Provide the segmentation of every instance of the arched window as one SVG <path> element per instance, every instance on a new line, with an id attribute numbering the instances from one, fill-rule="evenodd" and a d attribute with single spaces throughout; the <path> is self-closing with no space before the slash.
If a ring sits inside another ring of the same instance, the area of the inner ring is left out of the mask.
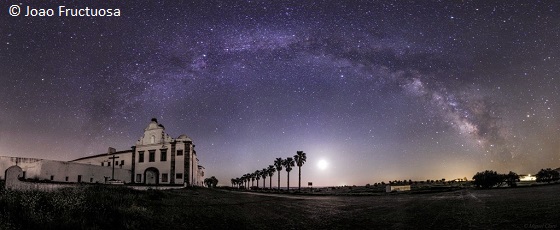
<path id="1" fill-rule="evenodd" d="M 153 134 L 151 137 L 151 142 L 152 144 L 155 143 L 155 137 Z"/>

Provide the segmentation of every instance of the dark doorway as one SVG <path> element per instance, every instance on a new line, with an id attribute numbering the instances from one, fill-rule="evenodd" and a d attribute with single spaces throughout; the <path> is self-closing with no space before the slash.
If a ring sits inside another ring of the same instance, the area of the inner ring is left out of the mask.
<path id="1" fill-rule="evenodd" d="M 146 169 L 144 175 L 145 180 L 145 184 L 159 184 L 159 170 L 155 168 L 151 167 L 147 169 Z"/>

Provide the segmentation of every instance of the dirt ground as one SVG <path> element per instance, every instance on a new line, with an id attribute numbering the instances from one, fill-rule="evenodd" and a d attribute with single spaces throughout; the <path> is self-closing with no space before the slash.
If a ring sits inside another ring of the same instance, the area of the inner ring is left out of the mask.
<path id="1" fill-rule="evenodd" d="M 185 214 L 186 219 L 195 220 L 184 222 L 185 227 L 206 228 L 227 228 L 262 229 L 364 229 L 396 228 L 401 229 L 432 229 L 436 228 L 457 229 L 560 229 L 560 185 L 486 190 L 464 189 L 458 191 L 426 194 L 388 194 L 379 196 L 307 196 L 263 194 L 256 194 L 204 189 L 193 191 L 175 191 L 176 195 L 185 196 L 180 203 L 169 204 Z M 196 196 L 202 199 L 191 199 Z"/>

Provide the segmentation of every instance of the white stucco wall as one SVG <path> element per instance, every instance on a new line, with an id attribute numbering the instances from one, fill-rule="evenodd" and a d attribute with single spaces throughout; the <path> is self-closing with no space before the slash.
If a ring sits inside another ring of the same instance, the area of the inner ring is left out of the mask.
<path id="1" fill-rule="evenodd" d="M 89 183 L 105 183 L 105 178 L 110 181 L 112 174 L 112 167 L 107 167 L 77 163 L 56 161 L 45 160 L 41 162 L 41 171 L 40 177 L 43 178 L 48 179 L 52 176 L 54 177 L 54 181 L 66 181 L 66 177 L 68 177 L 68 182 L 78 182 L 78 176 L 81 175 L 82 181 L 80 182 Z M 115 168 L 114 175 L 114 179 L 123 181 L 126 183 L 130 183 L 130 176 L 131 172 L 130 170 Z"/>
<path id="2" fill-rule="evenodd" d="M 138 145 L 136 146 L 135 169 L 135 181 L 138 174 L 140 174 L 142 184 L 145 180 L 144 175 L 147 168 L 157 168 L 159 172 L 159 184 L 170 184 L 172 180 L 171 176 L 172 152 L 171 154 L 172 147 L 172 143 L 156 143 L 158 144 Z M 175 167 L 174 184 L 182 184 L 190 178 L 184 178 L 189 174 L 186 174 L 184 161 L 188 153 L 185 153 L 185 143 L 177 142 L 175 149 Z M 161 150 L 166 148 L 167 154 L 166 161 L 161 161 Z M 155 151 L 154 161 L 150 163 L 149 156 L 150 149 L 151 150 Z M 165 183 L 162 176 L 165 172 L 168 176 L 168 179 Z M 143 162 L 141 162 L 140 156 L 140 152 L 144 152 Z M 183 151 L 183 155 L 177 157 L 177 152 Z M 182 174 L 181 178 L 177 178 L 178 173 Z M 190 153 L 192 156 L 192 149 Z"/>
<path id="3" fill-rule="evenodd" d="M 27 171 L 32 172 L 37 171 L 37 166 L 38 168 L 37 162 L 41 161 L 43 159 L 30 158 L 20 157 L 0 156 L 0 179 L 4 179 L 5 177 L 5 170 L 10 167 L 14 165 L 18 165 L 19 166 L 25 171 Z M 26 172 L 26 177 L 28 177 Z"/>
<path id="4" fill-rule="evenodd" d="M 102 154 L 94 156 L 81 158 L 70 162 L 78 163 L 87 164 L 112 168 L 113 160 L 109 158 L 114 156 L 111 154 Z M 114 154 L 117 158 L 115 160 L 115 168 L 131 170 L 132 166 L 132 150 L 128 150 L 126 151 L 121 151 Z M 123 164 L 120 163 L 125 163 Z"/>
<path id="5" fill-rule="evenodd" d="M 99 166 L 69 162 L 40 159 L 28 158 L 4 157 L 0 157 L 0 170 L 2 170 L 2 178 L 4 178 L 5 170 L 9 167 L 15 165 L 19 166 L 25 173 L 25 178 L 29 178 L 43 180 L 51 180 L 52 175 L 52 181 L 63 182 L 78 182 L 78 175 L 81 175 L 82 182 L 87 183 L 105 183 L 105 177 L 111 180 L 112 168 Z M 130 170 L 115 168 L 115 179 L 125 181 L 125 183 L 130 183 Z M 69 180 L 65 180 L 67 176 Z"/>

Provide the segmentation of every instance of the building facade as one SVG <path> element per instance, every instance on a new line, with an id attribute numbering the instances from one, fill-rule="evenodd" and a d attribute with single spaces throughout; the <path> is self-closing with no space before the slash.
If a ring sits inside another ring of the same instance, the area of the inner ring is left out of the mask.
<path id="1" fill-rule="evenodd" d="M 67 162 L 30 158 L 8 157 L 0 157 L 0 169 L 3 177 L 4 171 L 9 167 L 15 165 L 20 166 L 23 171 L 23 177 L 49 181 L 66 182 L 99 183 L 105 183 L 116 180 L 132 184 L 157 185 L 170 185 L 203 186 L 204 168 L 199 163 L 192 139 L 183 134 L 174 139 L 166 133 L 163 125 L 153 118 L 145 129 L 144 133 L 130 150 L 116 151 L 112 148 L 106 153 L 80 158 Z"/>

